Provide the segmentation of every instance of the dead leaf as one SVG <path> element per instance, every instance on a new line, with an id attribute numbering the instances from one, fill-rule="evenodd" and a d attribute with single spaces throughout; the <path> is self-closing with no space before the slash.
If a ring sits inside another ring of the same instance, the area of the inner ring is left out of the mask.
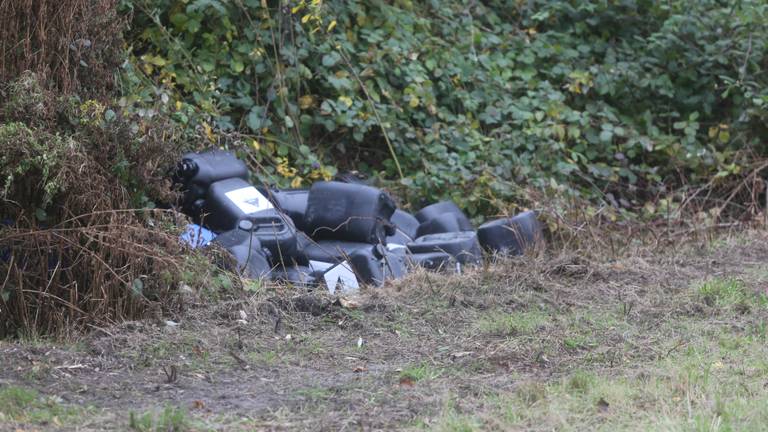
<path id="1" fill-rule="evenodd" d="M 456 359 L 470 355 L 474 353 L 473 351 L 465 351 L 463 352 L 457 352 L 450 354 L 450 357 L 455 360 Z"/>
<path id="2" fill-rule="evenodd" d="M 340 296 L 338 300 L 341 307 L 349 309 L 356 309 L 360 307 L 359 301 L 353 298 L 341 297 Z"/>

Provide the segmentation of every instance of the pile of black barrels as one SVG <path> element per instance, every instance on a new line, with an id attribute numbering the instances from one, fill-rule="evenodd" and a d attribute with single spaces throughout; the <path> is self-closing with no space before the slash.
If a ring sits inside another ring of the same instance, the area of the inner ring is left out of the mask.
<path id="1" fill-rule="evenodd" d="M 279 190 L 274 188 L 253 186 L 248 180 L 249 174 L 246 165 L 230 152 L 211 150 L 206 152 L 185 154 L 173 178 L 184 190 L 182 210 L 195 221 L 194 230 L 205 231 L 213 242 L 230 252 L 237 266 L 236 271 L 249 278 L 265 278 L 308 286 L 326 285 L 331 292 L 357 289 L 361 284 L 379 286 L 389 279 L 401 277 L 417 266 L 437 271 L 461 272 L 463 267 L 481 264 L 484 252 L 491 255 L 519 255 L 541 241 L 541 227 L 534 212 L 528 211 L 509 218 L 496 219 L 481 225 L 476 231 L 468 218 L 453 202 L 445 201 L 424 207 L 414 215 L 399 209 L 389 195 L 381 190 L 359 182 L 326 181 L 316 182 L 308 189 Z M 204 237 L 198 232 L 192 237 L 199 239 Z"/>

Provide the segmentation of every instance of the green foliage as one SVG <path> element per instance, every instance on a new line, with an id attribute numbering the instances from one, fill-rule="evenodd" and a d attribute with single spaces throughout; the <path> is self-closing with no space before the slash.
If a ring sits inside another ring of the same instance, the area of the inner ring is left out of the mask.
<path id="1" fill-rule="evenodd" d="M 43 397 L 36 390 L 14 386 L 6 386 L 0 390 L 0 424 L 7 424 L 7 422 L 15 422 L 39 425 L 54 425 L 60 427 L 65 423 L 73 421 L 86 412 L 85 408 L 73 407 L 62 405 L 60 397 Z"/>
<path id="2" fill-rule="evenodd" d="M 57 135 L 36 133 L 23 124 L 15 123 L 0 124 L 0 148 L 2 152 L 0 156 L 0 175 L 2 179 L 0 186 L 0 194 L 5 200 L 10 196 L 17 197 L 18 193 L 13 191 L 22 191 L 30 198 L 24 202 L 31 204 L 40 214 L 44 214 L 44 209 L 50 204 L 53 197 L 62 188 L 61 173 L 61 166 L 65 148 L 72 143 Z M 30 180 L 39 178 L 40 184 L 30 184 Z"/>
<path id="3" fill-rule="evenodd" d="M 510 314 L 497 312 L 484 315 L 478 322 L 477 327 L 480 332 L 485 334 L 503 336 L 513 336 L 530 335 L 536 331 L 541 327 L 546 325 L 552 319 L 545 313 L 538 310 L 515 312 Z"/>
<path id="4" fill-rule="evenodd" d="M 522 198 L 524 186 L 600 198 L 612 192 L 614 205 L 636 208 L 682 180 L 694 182 L 738 173 L 748 155 L 765 152 L 768 97 L 766 69 L 768 6 L 760 1 L 721 2 L 717 0 L 656 2 L 644 0 L 604 1 L 474 1 L 401 0 L 385 2 L 299 0 L 279 3 L 265 0 L 123 0 L 124 7 L 133 11 L 131 40 L 134 56 L 125 76 L 127 104 L 162 99 L 180 122 L 199 127 L 212 142 L 246 144 L 264 179 L 297 185 L 334 174 L 334 167 L 358 169 L 392 181 L 406 200 L 453 198 L 473 213 L 509 208 L 509 201 Z"/>
<path id="5" fill-rule="evenodd" d="M 445 373 L 442 369 L 428 363 L 424 362 L 416 365 L 412 365 L 402 370 L 400 377 L 401 382 L 405 380 L 415 382 L 417 381 L 437 379 Z"/>
<path id="6" fill-rule="evenodd" d="M 129 420 L 129 429 L 138 432 L 161 432 L 159 431 L 178 432 L 196 430 L 186 410 L 170 406 L 166 406 L 161 412 L 149 411 L 140 415 L 130 411 Z"/>
<path id="7" fill-rule="evenodd" d="M 765 305 L 767 300 L 764 294 L 751 291 L 742 280 L 732 277 L 727 278 L 713 278 L 704 282 L 697 288 L 697 292 L 704 302 L 709 305 L 719 307 L 748 306 L 752 304 L 759 305 Z"/>

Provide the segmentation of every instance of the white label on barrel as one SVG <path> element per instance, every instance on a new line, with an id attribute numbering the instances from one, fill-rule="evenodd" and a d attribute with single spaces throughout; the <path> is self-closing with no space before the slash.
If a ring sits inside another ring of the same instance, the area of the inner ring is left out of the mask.
<path id="1" fill-rule="evenodd" d="M 274 208 L 271 202 L 259 192 L 256 188 L 250 186 L 247 187 L 231 191 L 224 194 L 241 210 L 247 214 Z"/>

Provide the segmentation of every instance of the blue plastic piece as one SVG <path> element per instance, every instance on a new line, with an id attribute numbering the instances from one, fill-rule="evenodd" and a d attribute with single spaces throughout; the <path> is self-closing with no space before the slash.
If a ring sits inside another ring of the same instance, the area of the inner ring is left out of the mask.
<path id="1" fill-rule="evenodd" d="M 209 230 L 197 224 L 188 224 L 184 232 L 180 236 L 181 241 L 185 243 L 194 249 L 206 247 L 216 236 L 216 234 Z"/>

